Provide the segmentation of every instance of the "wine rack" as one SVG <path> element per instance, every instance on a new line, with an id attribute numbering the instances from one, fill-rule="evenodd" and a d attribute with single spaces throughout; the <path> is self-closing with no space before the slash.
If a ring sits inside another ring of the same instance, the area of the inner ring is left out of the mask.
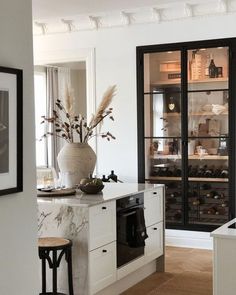
<path id="1" fill-rule="evenodd" d="M 234 182 L 235 178 L 236 124 L 236 88 L 232 87 L 236 74 L 236 67 L 231 66 L 236 62 L 236 38 L 220 40 L 194 42 L 181 44 L 142 46 L 137 49 L 138 105 L 138 162 L 139 182 L 162 183 L 166 185 L 166 228 L 209 231 L 225 223 L 235 215 L 235 193 Z M 169 63 L 179 66 L 168 67 Z"/>
<path id="2" fill-rule="evenodd" d="M 207 183 L 201 183 L 199 182 L 194 184 L 190 183 L 188 193 L 188 202 L 189 208 L 188 212 L 189 218 L 189 222 L 193 224 L 203 224 L 220 225 L 223 223 L 227 222 L 228 218 L 229 210 L 229 205 L 228 186 L 223 183 L 215 183 L 211 184 Z"/>

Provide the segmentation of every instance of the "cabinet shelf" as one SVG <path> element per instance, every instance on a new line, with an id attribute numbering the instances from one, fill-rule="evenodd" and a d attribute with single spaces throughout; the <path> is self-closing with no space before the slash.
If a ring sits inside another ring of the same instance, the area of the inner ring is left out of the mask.
<path id="1" fill-rule="evenodd" d="M 191 182 L 221 182 L 226 183 L 228 182 L 228 178 L 212 178 L 194 177 L 190 177 L 187 179 Z M 146 181 L 152 180 L 161 181 L 181 181 L 181 177 L 176 177 L 154 176 L 150 176 Z"/>
<path id="2" fill-rule="evenodd" d="M 218 116 L 216 117 L 223 115 L 227 116 L 228 115 L 228 111 L 225 111 L 219 114 L 216 114 L 212 112 L 198 112 L 190 113 L 189 112 L 188 117 L 195 116 Z M 174 112 L 172 113 L 163 113 L 163 118 L 172 117 L 180 117 L 181 115 L 181 113 Z"/>
<path id="3" fill-rule="evenodd" d="M 228 160 L 228 156 L 212 155 L 198 156 L 200 155 L 191 155 L 187 157 L 189 158 L 187 159 L 192 160 Z M 157 155 L 159 154 L 151 156 L 151 159 L 164 159 L 181 160 L 181 155 Z"/>
<path id="4" fill-rule="evenodd" d="M 224 82 L 228 82 L 228 78 L 224 77 L 222 78 L 213 78 L 197 80 L 188 80 L 188 84 L 196 84 L 207 83 Z M 179 84 L 181 83 L 181 79 L 177 78 L 179 79 L 164 80 L 159 82 L 155 82 L 151 83 L 151 85 L 152 87 L 164 85 L 174 85 Z"/>

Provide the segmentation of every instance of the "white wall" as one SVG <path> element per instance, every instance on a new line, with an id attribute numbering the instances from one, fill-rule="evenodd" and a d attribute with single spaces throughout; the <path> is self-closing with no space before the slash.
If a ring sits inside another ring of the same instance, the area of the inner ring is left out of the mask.
<path id="1" fill-rule="evenodd" d="M 24 93 L 23 99 L 24 117 L 24 137 L 23 141 L 24 149 L 24 192 L 5 196 L 0 196 L 0 295 L 36 295 L 38 284 L 38 260 L 36 240 L 37 230 L 37 218 L 35 184 L 35 166 L 33 104 L 33 79 L 32 44 L 32 34 L 31 30 L 32 24 L 31 0 L 23 0 L 19 1 L 11 0 L 1 0 L 0 11 L 0 38 L 1 42 L 0 51 L 0 66 L 14 67 L 23 69 L 24 81 L 23 89 Z"/>
<path id="2" fill-rule="evenodd" d="M 121 179 L 127 181 L 133 181 L 137 180 L 137 125 L 136 102 L 136 46 L 143 45 L 167 43 L 186 41 L 232 37 L 236 37 L 236 19 L 235 14 L 224 15 L 194 18 L 172 22 L 167 22 L 159 24 L 151 24 L 135 25 L 128 27 L 109 29 L 101 29 L 97 31 L 68 33 L 44 36 L 38 36 L 34 38 L 35 55 L 47 58 L 47 51 L 56 50 L 69 50 L 79 48 L 89 48 L 94 47 L 96 51 L 96 85 L 97 101 L 99 101 L 104 91 L 108 85 L 117 84 L 118 93 L 113 102 L 115 122 L 103 125 L 117 137 L 116 141 L 109 143 L 99 140 L 97 153 L 98 157 L 98 171 L 102 174 L 107 174 L 112 168 Z"/>

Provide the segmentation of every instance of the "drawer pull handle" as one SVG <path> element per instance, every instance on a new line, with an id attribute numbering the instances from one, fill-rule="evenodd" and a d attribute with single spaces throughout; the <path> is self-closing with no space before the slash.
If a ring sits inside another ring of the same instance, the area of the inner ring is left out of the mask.
<path id="1" fill-rule="evenodd" d="M 104 206 L 104 207 L 101 208 L 104 210 L 106 210 L 108 208 Z"/>
<path id="2" fill-rule="evenodd" d="M 156 226 L 155 228 L 154 226 L 153 230 L 157 230 Z"/>
<path id="3" fill-rule="evenodd" d="M 153 194 L 157 194 L 157 192 L 153 192 Z"/>
<path id="4" fill-rule="evenodd" d="M 102 252 L 105 253 L 108 251 L 105 249 L 103 249 Z"/>

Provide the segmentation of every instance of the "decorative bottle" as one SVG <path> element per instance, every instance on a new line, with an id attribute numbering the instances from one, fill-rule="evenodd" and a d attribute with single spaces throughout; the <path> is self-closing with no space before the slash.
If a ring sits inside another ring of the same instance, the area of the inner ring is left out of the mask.
<path id="1" fill-rule="evenodd" d="M 111 170 L 111 173 L 108 177 L 108 179 L 113 181 L 116 182 L 117 182 L 118 178 L 117 175 L 114 174 L 114 170 Z"/>
<path id="2" fill-rule="evenodd" d="M 216 78 L 217 76 L 217 68 L 214 62 L 213 56 L 211 53 L 209 68 L 209 78 Z"/>

